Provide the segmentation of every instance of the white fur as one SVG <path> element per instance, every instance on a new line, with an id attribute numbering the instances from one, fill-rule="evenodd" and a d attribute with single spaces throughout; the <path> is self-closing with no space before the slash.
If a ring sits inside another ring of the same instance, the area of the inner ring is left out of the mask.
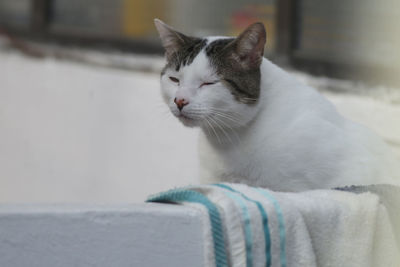
<path id="1" fill-rule="evenodd" d="M 236 101 L 231 93 L 222 82 L 200 87 L 202 83 L 218 80 L 203 50 L 189 66 L 182 67 L 179 72 L 169 69 L 161 78 L 161 85 L 164 98 L 172 112 L 176 116 L 187 126 L 200 126 L 202 130 L 200 136 L 200 160 L 202 164 L 201 180 L 206 183 L 219 181 L 240 182 L 255 186 L 262 186 L 281 191 L 299 191 L 318 188 L 328 188 L 356 184 L 390 183 L 399 184 L 399 165 L 388 151 L 384 143 L 367 129 L 342 117 L 331 103 L 313 89 L 297 81 L 284 71 L 264 58 L 261 67 L 261 89 L 259 101 L 254 105 L 243 104 Z M 180 113 L 173 101 L 176 96 L 183 96 L 190 102 Z M 169 76 L 177 77 L 181 82 L 177 84 L 169 80 Z"/>

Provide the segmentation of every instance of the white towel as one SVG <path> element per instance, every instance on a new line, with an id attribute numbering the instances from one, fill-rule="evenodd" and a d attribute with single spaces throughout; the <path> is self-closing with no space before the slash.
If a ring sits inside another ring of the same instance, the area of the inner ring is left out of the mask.
<path id="1" fill-rule="evenodd" d="M 150 197 L 148 201 L 163 202 L 174 202 L 201 208 L 204 212 L 205 219 L 205 266 L 259 267 L 264 266 L 370 266 L 399 267 L 400 263 L 399 229 L 400 223 L 397 210 L 400 205 L 400 189 L 392 186 L 349 187 L 338 190 L 316 190 L 298 193 L 273 192 L 267 189 L 255 188 L 240 184 L 225 184 L 194 186 L 172 190 Z"/>

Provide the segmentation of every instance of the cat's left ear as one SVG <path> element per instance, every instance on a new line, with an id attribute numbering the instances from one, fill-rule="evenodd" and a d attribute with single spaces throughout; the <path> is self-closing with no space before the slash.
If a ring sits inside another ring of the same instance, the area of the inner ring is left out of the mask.
<path id="1" fill-rule="evenodd" d="M 160 36 L 162 44 L 165 50 L 166 54 L 167 60 L 170 60 L 174 53 L 180 50 L 183 46 L 191 41 L 191 37 L 189 37 L 175 30 L 171 27 L 160 20 L 158 19 L 154 19 L 154 22 L 157 30 Z"/>
<path id="2" fill-rule="evenodd" d="M 245 67 L 252 68 L 256 68 L 260 66 L 264 53 L 264 49 L 266 41 L 266 31 L 264 25 L 259 22 L 251 25 L 238 36 L 234 42 L 234 50 L 240 64 Z"/>

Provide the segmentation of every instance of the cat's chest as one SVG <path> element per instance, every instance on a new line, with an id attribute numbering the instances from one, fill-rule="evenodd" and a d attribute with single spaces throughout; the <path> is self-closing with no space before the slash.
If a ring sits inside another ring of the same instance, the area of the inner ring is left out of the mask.
<path id="1" fill-rule="evenodd" d="M 242 141 L 223 148 L 216 148 L 215 152 L 217 155 L 222 168 L 223 176 L 242 177 L 252 177 L 259 176 L 262 171 L 262 166 L 268 165 L 268 160 L 263 152 L 266 148 L 249 141 L 244 142 Z"/>
<path id="2" fill-rule="evenodd" d="M 250 169 L 250 163 L 254 162 L 256 155 L 254 154 L 254 150 L 253 145 L 246 140 L 246 143 L 244 143 L 243 138 L 239 141 L 230 143 L 222 146 L 221 145 L 212 143 L 205 134 L 200 134 L 199 142 L 200 158 L 201 162 L 207 169 L 211 169 L 214 175 L 222 175 L 228 173 L 236 173 L 241 172 L 245 169 Z"/>
<path id="3" fill-rule="evenodd" d="M 206 141 L 206 146 L 207 168 L 212 170 L 211 176 L 220 177 L 225 181 L 234 182 L 243 182 L 245 178 L 245 183 L 257 186 L 274 186 L 267 181 L 266 177 L 276 177 L 281 173 L 282 169 L 287 170 L 285 163 L 279 153 L 279 148 L 275 145 L 279 143 L 276 139 L 271 137 L 270 139 L 265 136 L 259 136 L 254 133 L 260 133 L 253 130 L 252 135 L 242 136 L 240 142 L 235 143 L 228 146 L 216 146 Z"/>

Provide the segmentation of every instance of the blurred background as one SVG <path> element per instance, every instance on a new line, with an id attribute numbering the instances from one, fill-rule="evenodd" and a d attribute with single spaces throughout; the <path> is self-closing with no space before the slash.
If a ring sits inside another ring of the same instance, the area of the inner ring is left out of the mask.
<path id="1" fill-rule="evenodd" d="M 258 21 L 264 22 L 267 30 L 266 57 L 289 71 L 300 80 L 317 88 L 334 103 L 342 114 L 373 129 L 389 143 L 396 154 L 400 156 L 400 34 L 400 3 L 395 0 L 328 0 L 324 1 L 310 0 L 218 0 L 0 0 L 0 202 L 142 202 L 147 195 L 173 187 L 197 182 L 197 153 L 196 130 L 183 127 L 170 115 L 159 94 L 159 73 L 164 63 L 161 45 L 153 24 L 153 18 L 159 18 L 188 35 L 200 36 L 215 35 L 235 35 L 252 23 Z"/>

